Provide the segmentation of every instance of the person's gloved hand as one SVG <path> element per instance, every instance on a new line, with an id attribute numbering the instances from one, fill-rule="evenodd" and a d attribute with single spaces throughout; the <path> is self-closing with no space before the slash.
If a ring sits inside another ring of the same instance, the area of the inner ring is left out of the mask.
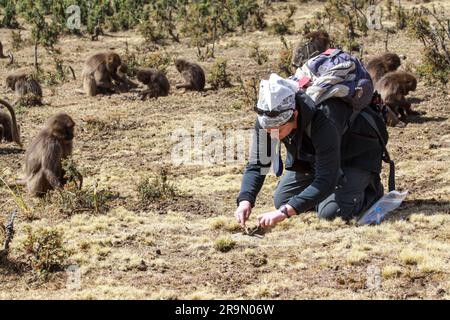
<path id="1" fill-rule="evenodd" d="M 252 210 L 251 203 L 248 201 L 244 200 L 239 203 L 239 207 L 237 209 L 235 213 L 235 216 L 238 222 L 239 223 L 244 227 L 245 227 L 245 223 L 248 219 L 250 217 L 251 211 Z"/>

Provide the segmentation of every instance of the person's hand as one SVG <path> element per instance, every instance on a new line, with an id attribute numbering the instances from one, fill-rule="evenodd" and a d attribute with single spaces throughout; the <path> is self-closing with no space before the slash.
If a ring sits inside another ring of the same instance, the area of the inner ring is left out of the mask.
<path id="1" fill-rule="evenodd" d="M 262 228 L 272 227 L 276 225 L 278 223 L 286 219 L 287 217 L 279 210 L 275 210 L 277 211 L 274 211 L 262 214 L 257 217 L 259 225 Z"/>
<path id="2" fill-rule="evenodd" d="M 246 200 L 239 202 L 239 206 L 237 209 L 235 213 L 235 216 L 238 222 L 239 223 L 244 227 L 245 227 L 245 223 L 248 219 L 250 216 L 252 208 L 250 202 Z"/>

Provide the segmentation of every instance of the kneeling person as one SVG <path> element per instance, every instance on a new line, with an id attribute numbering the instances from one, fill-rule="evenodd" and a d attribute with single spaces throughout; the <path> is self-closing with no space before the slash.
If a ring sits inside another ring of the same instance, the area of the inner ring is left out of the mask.
<path id="1" fill-rule="evenodd" d="M 241 189 L 237 199 L 238 208 L 235 213 L 238 222 L 245 225 L 256 202 L 256 198 L 264 183 L 266 171 L 273 165 L 275 171 L 282 171 L 283 166 L 279 150 L 275 150 L 270 142 L 271 138 L 283 142 L 287 150 L 286 163 L 286 172 L 279 182 L 274 195 L 274 203 L 277 210 L 263 214 L 257 217 L 261 227 L 273 226 L 286 218 L 314 209 L 318 212 L 319 218 L 332 219 L 338 217 L 348 220 L 362 213 L 384 194 L 383 187 L 380 181 L 380 176 L 383 153 L 383 147 L 379 142 L 377 134 L 360 114 L 348 128 L 348 124 L 353 109 L 340 99 L 332 98 L 317 105 L 302 91 L 298 91 L 295 82 L 283 79 L 273 74 L 268 81 L 261 81 L 255 128 L 256 139 L 252 145 L 251 158 L 244 173 Z M 382 119 L 368 107 L 363 112 L 372 113 L 372 117 L 381 129 L 381 134 L 387 138 L 387 132 Z M 262 148 L 260 131 L 267 135 L 265 140 L 269 142 Z M 264 156 L 273 160 L 263 163 Z"/>

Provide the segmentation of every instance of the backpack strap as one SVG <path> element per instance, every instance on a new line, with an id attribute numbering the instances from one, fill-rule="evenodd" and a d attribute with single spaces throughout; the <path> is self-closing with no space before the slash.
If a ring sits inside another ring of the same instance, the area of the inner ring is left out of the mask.
<path id="1" fill-rule="evenodd" d="M 369 124 L 376 133 L 378 137 L 378 138 L 382 144 L 383 152 L 384 153 L 383 158 L 382 158 L 384 162 L 389 163 L 390 167 L 389 174 L 389 191 L 394 191 L 395 189 L 395 165 L 394 161 L 390 158 L 390 155 L 386 147 L 386 144 L 375 122 L 375 121 L 371 115 L 365 112 L 359 112 L 362 116 Z"/>

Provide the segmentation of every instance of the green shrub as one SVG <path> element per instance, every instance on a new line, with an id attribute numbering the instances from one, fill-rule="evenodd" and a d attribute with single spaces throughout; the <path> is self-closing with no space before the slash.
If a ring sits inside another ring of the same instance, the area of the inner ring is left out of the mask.
<path id="1" fill-rule="evenodd" d="M 51 228 L 45 228 L 33 229 L 29 226 L 25 228 L 26 234 L 26 239 L 22 244 L 22 248 L 25 253 L 25 257 L 32 270 L 40 276 L 47 277 L 49 273 L 61 270 L 67 258 L 68 253 L 64 246 L 63 233 Z"/>
<path id="2" fill-rule="evenodd" d="M 268 60 L 268 51 L 266 50 L 262 50 L 259 45 L 258 43 L 254 42 L 250 45 L 250 49 L 249 58 L 253 59 L 258 65 L 262 65 L 266 63 Z"/>
<path id="3" fill-rule="evenodd" d="M 208 75 L 208 80 L 214 90 L 216 90 L 220 88 L 226 88 L 231 86 L 231 84 L 228 73 L 227 72 L 227 60 L 223 59 L 218 59 L 210 71 Z"/>
<path id="4" fill-rule="evenodd" d="M 147 177 L 143 178 L 139 183 L 137 187 L 137 190 L 139 194 L 139 198 L 142 203 L 148 204 L 154 201 L 170 199 L 176 196 L 178 192 L 177 188 L 170 182 L 168 180 L 167 176 L 167 172 L 165 169 L 161 169 L 160 174 L 153 178 Z"/>

